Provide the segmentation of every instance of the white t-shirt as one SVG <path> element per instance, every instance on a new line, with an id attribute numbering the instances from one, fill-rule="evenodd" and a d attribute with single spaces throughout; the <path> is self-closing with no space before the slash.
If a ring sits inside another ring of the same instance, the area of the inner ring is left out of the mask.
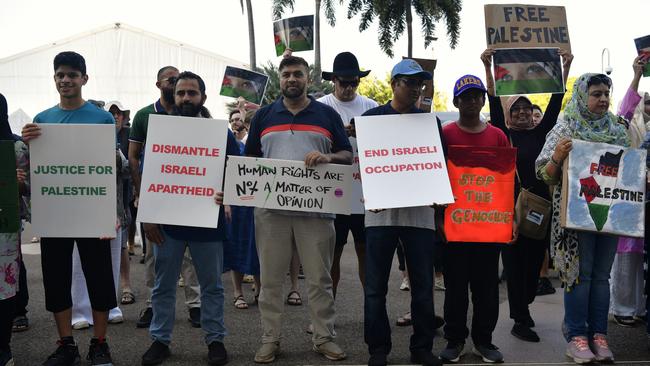
<path id="1" fill-rule="evenodd" d="M 318 99 L 318 101 L 323 103 L 331 107 L 338 112 L 342 119 L 344 126 L 348 126 L 351 119 L 355 117 L 360 116 L 365 112 L 370 109 L 378 106 L 378 103 L 373 100 L 358 94 L 353 101 L 348 102 L 340 101 L 333 94 L 329 94 Z"/>

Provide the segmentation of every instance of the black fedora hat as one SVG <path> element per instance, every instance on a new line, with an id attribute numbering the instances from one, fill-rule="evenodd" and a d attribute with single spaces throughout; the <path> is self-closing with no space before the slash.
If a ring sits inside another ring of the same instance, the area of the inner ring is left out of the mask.
<path id="1" fill-rule="evenodd" d="M 334 60 L 333 67 L 333 72 L 322 71 L 322 79 L 331 81 L 334 76 L 357 76 L 361 78 L 367 76 L 370 72 L 370 70 L 364 71 L 360 71 L 358 62 L 356 58 L 353 53 L 347 52 L 342 52 L 337 55 Z"/>

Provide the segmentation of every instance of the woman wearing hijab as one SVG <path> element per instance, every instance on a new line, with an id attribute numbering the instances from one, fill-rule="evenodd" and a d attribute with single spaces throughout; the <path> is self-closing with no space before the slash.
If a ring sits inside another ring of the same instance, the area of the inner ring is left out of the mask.
<path id="1" fill-rule="evenodd" d="M 485 67 L 490 107 L 491 123 L 502 130 L 509 138 L 513 146 L 517 148 L 517 181 L 515 185 L 515 199 L 521 187 L 537 195 L 550 201 L 549 188 L 535 176 L 535 160 L 542 149 L 548 132 L 554 127 L 561 109 L 564 93 L 553 93 L 543 118 L 536 124 L 533 118 L 533 103 L 524 95 L 511 96 L 505 102 L 505 114 L 500 99 L 494 95 L 494 82 L 491 69 L 491 57 L 495 50 L 488 49 L 480 56 Z M 502 250 L 502 254 L 506 276 L 510 316 L 515 322 L 511 331 L 512 335 L 526 342 L 539 342 L 540 338 L 532 328 L 536 325 L 529 312 L 529 305 L 534 301 L 537 291 L 540 270 L 549 244 L 550 228 L 547 235 L 541 239 L 534 239 L 519 233 L 516 242 Z M 564 69 L 564 79 L 567 79 L 573 57 L 568 51 L 560 50 Z"/>
<path id="2" fill-rule="evenodd" d="M 629 327 L 634 326 L 638 318 L 644 318 L 646 314 L 646 298 L 644 294 L 644 278 L 643 263 L 644 239 L 639 238 L 619 237 L 616 256 L 612 267 L 610 292 L 611 296 L 610 310 L 616 323 L 622 326 Z M 619 108 L 619 114 L 630 120 L 628 132 L 631 142 L 631 147 L 639 148 L 646 139 L 646 135 L 650 128 L 650 95 L 645 92 L 643 97 L 637 92 L 640 79 L 643 73 L 643 66 L 647 61 L 641 57 L 637 57 L 633 62 L 634 78 Z"/>
<path id="3" fill-rule="evenodd" d="M 20 256 L 20 241 L 21 227 L 16 232 L 0 233 L 0 366 L 13 365 L 10 344 L 14 312 L 16 304 L 16 296 L 19 286 Z M 27 208 L 21 196 L 27 196 L 29 191 L 28 184 L 29 157 L 26 145 L 14 137 L 9 126 L 7 101 L 4 96 L 0 93 L 0 142 L 12 144 L 15 155 L 19 197 L 15 197 L 16 202 L 21 202 L 19 222 L 21 218 L 27 218 Z"/>
<path id="4" fill-rule="evenodd" d="M 614 361 L 614 357 L 609 348 L 606 336 L 610 295 L 609 286 L 609 277 L 617 246 L 617 237 L 591 232 L 580 232 L 568 229 L 564 229 L 560 226 L 561 178 L 561 168 L 572 147 L 572 139 L 629 147 L 630 143 L 625 120 L 609 112 L 611 79 L 604 74 L 587 74 L 580 75 L 574 85 L 572 98 L 564 110 L 564 119 L 559 121 L 547 136 L 546 142 L 535 164 L 538 177 L 550 185 L 556 185 L 553 194 L 553 213 L 551 225 L 551 254 L 565 289 L 564 298 L 564 315 L 563 329 L 567 342 L 566 355 L 578 363 L 598 361 L 605 363 Z"/>

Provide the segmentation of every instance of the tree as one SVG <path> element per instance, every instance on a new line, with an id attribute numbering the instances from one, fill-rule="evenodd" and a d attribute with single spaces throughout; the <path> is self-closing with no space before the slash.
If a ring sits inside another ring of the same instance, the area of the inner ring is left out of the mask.
<path id="1" fill-rule="evenodd" d="M 541 107 L 542 111 L 545 111 L 550 100 L 551 94 L 537 94 L 533 95 L 528 96 L 532 103 L 537 105 Z M 563 98 L 561 110 L 563 111 L 566 105 L 570 100 L 572 96 L 574 83 L 577 77 L 569 77 L 566 83 L 567 89 Z"/>
<path id="2" fill-rule="evenodd" d="M 314 51 L 315 55 L 314 62 L 314 75 L 313 82 L 320 85 L 322 81 L 321 74 L 320 27 L 320 11 L 322 6 L 327 21 L 330 26 L 334 26 L 336 22 L 336 18 L 334 8 L 334 0 L 315 0 L 314 25 Z M 280 19 L 288 7 L 293 12 L 295 0 L 273 0 L 272 11 L 275 19 Z"/>
<path id="3" fill-rule="evenodd" d="M 257 69 L 256 62 L 255 34 L 254 28 L 252 7 L 251 0 L 245 0 L 246 9 L 248 25 L 249 45 L 249 57 L 250 69 L 254 71 Z M 242 14 L 244 14 L 244 0 L 240 0 L 241 10 L 242 8 Z"/>
<path id="4" fill-rule="evenodd" d="M 361 12 L 359 29 L 361 33 L 369 28 L 374 19 L 378 17 L 379 27 L 378 41 L 381 48 L 388 56 L 393 57 L 393 45 L 403 33 L 407 29 L 408 49 L 407 56 L 412 58 L 412 45 L 413 35 L 412 31 L 413 9 L 420 18 L 422 25 L 422 30 L 425 40 L 424 46 L 427 47 L 434 38 L 436 23 L 444 18 L 447 26 L 447 33 L 450 39 L 450 45 L 452 49 L 456 47 L 460 31 L 460 12 L 462 8 L 462 0 L 350 0 L 348 7 L 348 19 Z"/>

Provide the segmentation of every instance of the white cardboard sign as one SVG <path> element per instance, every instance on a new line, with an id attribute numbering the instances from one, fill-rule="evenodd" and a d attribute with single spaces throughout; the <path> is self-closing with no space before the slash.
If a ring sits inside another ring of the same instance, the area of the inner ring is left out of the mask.
<path id="1" fill-rule="evenodd" d="M 426 206 L 434 204 L 446 204 L 454 202 L 435 114 L 428 113 L 408 114 L 371 116 L 363 116 L 355 118 L 364 201 L 366 210 Z"/>
<path id="2" fill-rule="evenodd" d="M 138 222 L 200 227 L 216 228 L 218 223 L 219 207 L 214 202 L 214 194 L 221 190 L 223 179 L 228 126 L 226 121 L 203 118 L 157 115 L 150 115 L 149 119 L 138 210 Z"/>
<path id="3" fill-rule="evenodd" d="M 32 229 L 37 236 L 46 237 L 64 237 L 83 238 L 114 237 L 116 233 L 116 155 L 115 126 L 111 124 L 40 124 L 42 135 L 30 142 L 30 168 L 31 190 Z"/>
<path id="4" fill-rule="evenodd" d="M 350 214 L 350 204 L 352 197 L 351 181 L 353 176 L 351 166 L 334 164 L 325 164 L 310 168 L 306 167 L 303 161 L 297 161 L 230 156 L 227 163 L 224 193 L 224 204 L 295 211 Z"/>

